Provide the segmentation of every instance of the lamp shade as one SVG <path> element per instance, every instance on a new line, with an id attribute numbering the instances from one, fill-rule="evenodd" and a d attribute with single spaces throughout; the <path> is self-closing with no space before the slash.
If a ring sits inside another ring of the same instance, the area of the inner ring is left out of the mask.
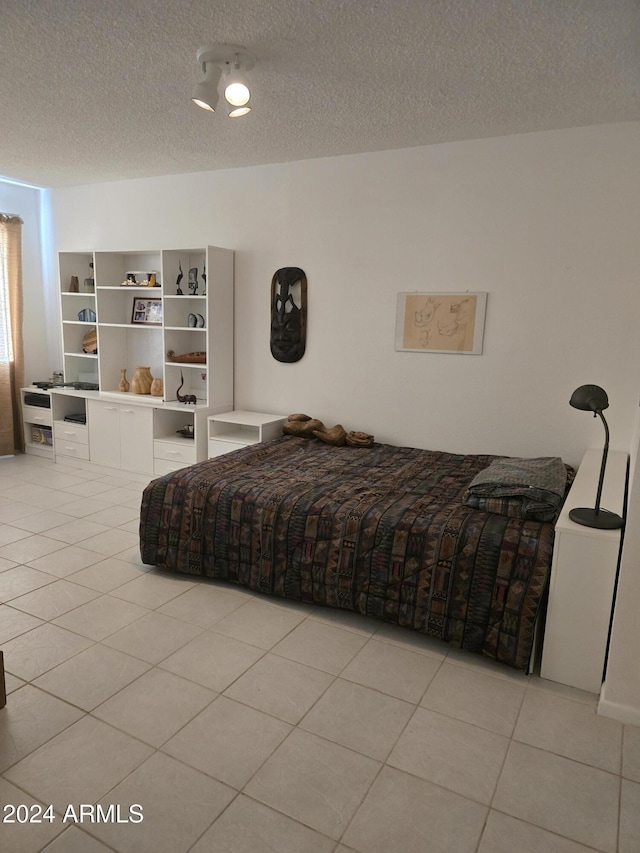
<path id="1" fill-rule="evenodd" d="M 609 404 L 607 393 L 600 386 L 587 384 L 579 387 L 573 392 L 569 402 L 571 406 L 577 409 L 596 413 L 608 408 Z"/>

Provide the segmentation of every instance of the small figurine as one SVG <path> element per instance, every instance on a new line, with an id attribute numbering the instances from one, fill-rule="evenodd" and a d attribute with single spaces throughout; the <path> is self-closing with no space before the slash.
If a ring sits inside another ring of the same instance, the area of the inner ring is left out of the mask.
<path id="1" fill-rule="evenodd" d="M 194 267 L 189 270 L 188 284 L 191 295 L 197 295 L 198 287 L 198 283 L 197 276 L 198 270 Z"/>
<path id="2" fill-rule="evenodd" d="M 181 268 L 181 263 L 179 260 L 179 274 L 176 281 L 176 295 L 183 295 L 183 292 L 180 286 L 181 281 L 183 277 L 183 272 Z"/>
<path id="3" fill-rule="evenodd" d="M 206 273 L 206 265 L 204 265 L 202 274 L 203 286 L 202 296 L 206 296 L 206 282 L 207 278 Z"/>
<path id="4" fill-rule="evenodd" d="M 176 392 L 176 397 L 179 402 L 186 404 L 197 404 L 197 397 L 193 394 L 187 394 L 183 395 L 179 393 L 184 384 L 184 380 L 182 370 L 181 372 L 181 382 Z"/>

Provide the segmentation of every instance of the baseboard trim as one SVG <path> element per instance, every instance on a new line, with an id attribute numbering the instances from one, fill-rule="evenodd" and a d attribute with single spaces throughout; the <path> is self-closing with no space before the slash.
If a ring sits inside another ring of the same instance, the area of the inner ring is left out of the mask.
<path id="1" fill-rule="evenodd" d="M 599 715 L 615 719 L 625 724 L 630 724 L 640 726 L 640 708 L 608 700 L 606 697 L 606 682 L 601 692 L 597 710 Z"/>

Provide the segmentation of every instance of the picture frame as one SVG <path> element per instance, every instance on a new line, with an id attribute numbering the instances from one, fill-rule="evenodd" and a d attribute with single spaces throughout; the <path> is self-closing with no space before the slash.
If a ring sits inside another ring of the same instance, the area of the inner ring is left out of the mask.
<path id="1" fill-rule="evenodd" d="M 141 325 L 161 326 L 163 321 L 162 298 L 146 298 L 136 297 L 133 299 L 131 323 Z"/>
<path id="2" fill-rule="evenodd" d="M 482 354 L 487 297 L 487 292 L 452 292 L 439 291 L 435 292 L 398 292 L 396 314 L 395 351 L 478 355 Z"/>

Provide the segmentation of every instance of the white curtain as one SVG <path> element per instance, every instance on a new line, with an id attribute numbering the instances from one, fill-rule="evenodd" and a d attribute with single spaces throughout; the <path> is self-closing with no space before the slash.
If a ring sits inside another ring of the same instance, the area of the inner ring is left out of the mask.
<path id="1" fill-rule="evenodd" d="M 22 220 L 17 216 L 0 214 L 0 456 L 24 450 L 24 439 L 22 427 L 20 392 L 24 379 L 23 339 L 22 334 L 23 312 L 22 279 Z"/>

